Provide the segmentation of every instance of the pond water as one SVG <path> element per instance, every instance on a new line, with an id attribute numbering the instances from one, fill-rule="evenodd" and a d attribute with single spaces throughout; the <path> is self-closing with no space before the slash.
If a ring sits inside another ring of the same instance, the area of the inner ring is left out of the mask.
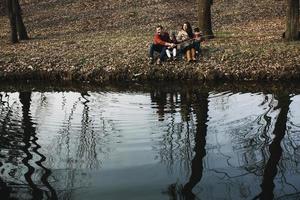
<path id="1" fill-rule="evenodd" d="M 225 87 L 172 87 L 164 86 L 127 88 L 85 89 L 37 89 L 33 87 L 20 89 L 12 87 L 0 88 L 0 185 L 1 199 L 96 199 L 115 200 L 124 199 L 128 200 L 201 199 L 217 200 L 248 199 L 300 199 L 300 97 L 298 88 L 287 90 L 285 86 L 271 87 L 265 90 L 255 85 L 252 89 Z"/>

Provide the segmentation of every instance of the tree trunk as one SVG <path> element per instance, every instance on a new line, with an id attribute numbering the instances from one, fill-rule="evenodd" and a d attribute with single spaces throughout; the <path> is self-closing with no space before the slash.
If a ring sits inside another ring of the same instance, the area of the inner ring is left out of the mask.
<path id="1" fill-rule="evenodd" d="M 11 41 L 12 43 L 16 43 L 20 40 L 24 40 L 29 39 L 22 17 L 22 13 L 19 2 L 18 0 L 6 0 L 8 16 L 9 18 L 11 30 Z M 18 37 L 19 35 L 19 39 Z"/>
<path id="2" fill-rule="evenodd" d="M 285 39 L 289 41 L 297 40 L 299 39 L 299 35 L 298 31 L 299 27 L 299 0 L 287 0 L 287 9 L 286 26 Z"/>
<path id="3" fill-rule="evenodd" d="M 16 15 L 17 29 L 20 41 L 21 40 L 25 40 L 29 39 L 24 23 L 23 24 L 22 13 L 21 8 L 18 0 L 11 0 L 14 2 L 14 6 Z"/>
<path id="4" fill-rule="evenodd" d="M 0 16 L 4 16 L 6 14 L 6 10 L 7 6 L 6 5 L 6 1 L 4 0 L 0 0 Z"/>
<path id="5" fill-rule="evenodd" d="M 198 21 L 200 30 L 203 32 L 204 37 L 209 38 L 214 38 L 213 31 L 212 32 L 211 14 L 211 6 L 213 2 L 212 0 L 198 0 Z"/>
<path id="6" fill-rule="evenodd" d="M 7 10 L 10 23 L 11 31 L 11 42 L 13 43 L 17 43 L 18 41 L 17 33 L 16 20 L 16 16 L 14 10 L 14 6 L 13 1 L 9 0 L 7 0 Z"/>

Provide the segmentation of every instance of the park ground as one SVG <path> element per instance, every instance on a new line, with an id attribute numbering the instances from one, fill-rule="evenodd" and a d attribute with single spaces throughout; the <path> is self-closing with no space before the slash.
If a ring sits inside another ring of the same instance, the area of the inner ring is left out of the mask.
<path id="1" fill-rule="evenodd" d="M 31 79 L 46 80 L 65 80 L 95 82 L 120 81 L 177 80 L 202 80 L 255 81 L 300 80 L 300 42 L 287 42 L 283 40 L 282 35 L 285 29 L 285 1 L 279 0 L 252 1 L 242 0 L 215 0 L 212 9 L 212 21 L 215 38 L 202 42 L 203 53 L 197 63 L 187 63 L 183 60 L 174 62 L 166 62 L 161 65 L 152 65 L 148 63 L 148 47 L 151 42 L 156 25 L 161 24 L 169 31 L 179 30 L 182 23 L 188 20 L 195 28 L 197 20 L 196 0 L 108 0 L 104 1 L 94 0 L 46 0 L 42 1 L 32 0 L 20 0 L 23 11 L 23 18 L 29 35 L 31 39 L 17 44 L 11 44 L 9 40 L 10 32 L 7 16 L 0 16 L 0 80 L 27 80 Z"/>

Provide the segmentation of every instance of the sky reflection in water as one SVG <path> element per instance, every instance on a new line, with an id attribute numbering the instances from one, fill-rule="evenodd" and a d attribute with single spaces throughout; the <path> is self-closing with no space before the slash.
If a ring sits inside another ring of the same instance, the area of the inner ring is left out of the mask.
<path id="1" fill-rule="evenodd" d="M 0 92 L 0 99 L 0 182 L 1 194 L 5 194 L 5 198 L 30 199 L 99 199 L 251 199 L 300 199 L 300 178 L 299 174 L 300 118 L 299 106 L 300 95 L 292 95 L 279 92 L 275 94 L 219 92 L 191 91 L 182 90 L 176 91 L 153 90 L 149 92 Z"/>

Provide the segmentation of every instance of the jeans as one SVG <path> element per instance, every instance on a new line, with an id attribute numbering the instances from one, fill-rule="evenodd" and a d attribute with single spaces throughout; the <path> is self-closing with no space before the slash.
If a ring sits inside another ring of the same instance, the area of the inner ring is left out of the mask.
<path id="1" fill-rule="evenodd" d="M 201 49 L 200 42 L 194 42 L 194 46 L 195 50 L 198 52 L 198 56 L 201 52 Z"/>
<path id="2" fill-rule="evenodd" d="M 154 52 L 158 52 L 160 53 L 160 57 L 159 57 L 162 62 L 165 59 L 166 55 L 166 51 L 167 47 L 165 46 L 153 44 L 150 45 L 149 55 L 152 59 L 154 56 Z"/>

